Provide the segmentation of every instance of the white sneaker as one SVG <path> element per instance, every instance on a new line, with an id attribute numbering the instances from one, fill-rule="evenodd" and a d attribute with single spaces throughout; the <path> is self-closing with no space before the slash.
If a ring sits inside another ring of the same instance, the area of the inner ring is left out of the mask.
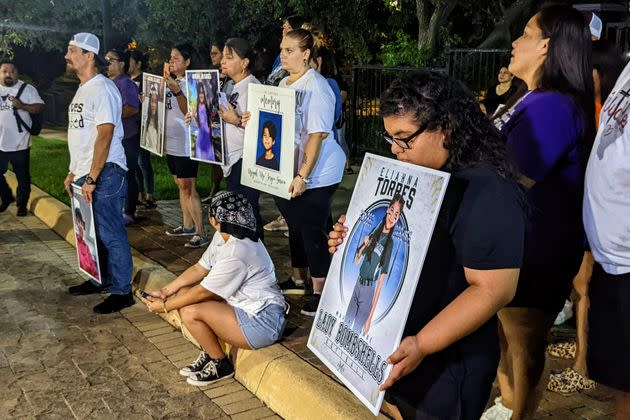
<path id="1" fill-rule="evenodd" d="M 494 399 L 495 405 L 486 410 L 481 416 L 480 420 L 508 420 L 512 418 L 513 411 L 504 406 L 501 401 L 501 397 L 500 396 Z"/>
<path id="2" fill-rule="evenodd" d="M 263 229 L 267 231 L 288 231 L 288 226 L 283 216 L 281 214 L 279 217 L 263 226 Z"/>
<path id="3" fill-rule="evenodd" d="M 573 303 L 569 300 L 565 300 L 564 306 L 563 308 L 558 314 L 554 322 L 554 326 L 558 326 L 564 323 L 573 316 Z"/>

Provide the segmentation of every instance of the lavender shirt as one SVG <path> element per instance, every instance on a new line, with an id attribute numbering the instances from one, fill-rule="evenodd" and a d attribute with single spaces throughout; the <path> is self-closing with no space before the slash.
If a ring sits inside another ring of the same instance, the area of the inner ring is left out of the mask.
<path id="1" fill-rule="evenodd" d="M 140 110 L 140 103 L 138 98 L 139 92 L 138 86 L 136 84 L 128 75 L 124 74 L 119 76 L 113 80 L 121 94 L 123 106 L 128 105 L 139 110 Z M 137 116 L 122 119 L 124 134 L 124 139 L 126 139 L 136 135 L 139 133 L 139 129 Z"/>
<path id="2" fill-rule="evenodd" d="M 540 262 L 550 258 L 572 259 L 575 252 L 581 252 L 583 241 L 583 233 L 581 217 L 581 204 L 583 191 L 584 163 L 582 158 L 584 122 L 582 115 L 570 97 L 557 92 L 532 91 L 515 107 L 494 121 L 506 141 L 508 151 L 521 174 L 535 181 L 535 185 L 527 191 L 527 196 L 531 221 L 526 237 L 526 261 Z"/>

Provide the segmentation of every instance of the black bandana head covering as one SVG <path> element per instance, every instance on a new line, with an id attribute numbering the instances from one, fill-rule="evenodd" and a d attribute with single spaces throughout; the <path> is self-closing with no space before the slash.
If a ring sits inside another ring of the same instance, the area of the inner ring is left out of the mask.
<path id="1" fill-rule="evenodd" d="M 220 231 L 232 235 L 239 239 L 249 238 L 253 241 L 258 241 L 256 221 L 252 207 L 249 201 L 241 194 L 229 191 L 223 191 L 216 194 L 212 199 L 209 209 L 210 216 L 215 218 L 220 225 Z"/>

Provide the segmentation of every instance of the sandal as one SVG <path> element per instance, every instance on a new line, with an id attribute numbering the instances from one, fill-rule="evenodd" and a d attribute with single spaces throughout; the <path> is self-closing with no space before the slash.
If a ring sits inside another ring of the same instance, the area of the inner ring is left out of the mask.
<path id="1" fill-rule="evenodd" d="M 573 393 L 582 390 L 588 390 L 593 389 L 597 386 L 596 382 L 582 375 L 570 367 L 569 367 L 556 374 L 550 375 L 549 381 L 547 387 L 549 391 L 561 393 Z"/>
<path id="2" fill-rule="evenodd" d="M 575 358 L 577 346 L 576 341 L 571 341 L 569 342 L 563 342 L 559 343 L 549 344 L 546 349 L 547 353 L 551 356 L 560 358 L 565 359 L 571 359 Z"/>

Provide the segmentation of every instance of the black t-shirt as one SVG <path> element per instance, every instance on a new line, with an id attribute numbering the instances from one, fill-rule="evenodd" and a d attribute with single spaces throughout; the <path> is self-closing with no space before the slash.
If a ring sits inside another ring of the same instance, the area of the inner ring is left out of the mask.
<path id="1" fill-rule="evenodd" d="M 275 156 L 271 159 L 265 159 L 263 155 L 256 160 L 256 165 L 264 167 L 270 169 L 278 171 L 279 169 L 279 163 L 277 157 L 278 156 Z"/>
<path id="2" fill-rule="evenodd" d="M 517 185 L 502 178 L 493 169 L 486 167 L 473 167 L 453 172 L 451 177 L 428 250 L 405 328 L 403 337 L 416 334 L 444 308 L 469 286 L 464 273 L 464 267 L 481 270 L 520 268 L 522 264 L 524 235 L 524 215 L 522 193 Z M 454 364 L 468 363 L 466 372 L 474 381 L 475 371 L 484 372 L 496 370 L 499 355 L 496 318 L 495 316 L 477 330 L 440 352 L 425 358 L 415 371 L 396 383 L 391 392 L 412 404 L 421 397 L 419 389 L 428 389 L 438 373 Z"/>

